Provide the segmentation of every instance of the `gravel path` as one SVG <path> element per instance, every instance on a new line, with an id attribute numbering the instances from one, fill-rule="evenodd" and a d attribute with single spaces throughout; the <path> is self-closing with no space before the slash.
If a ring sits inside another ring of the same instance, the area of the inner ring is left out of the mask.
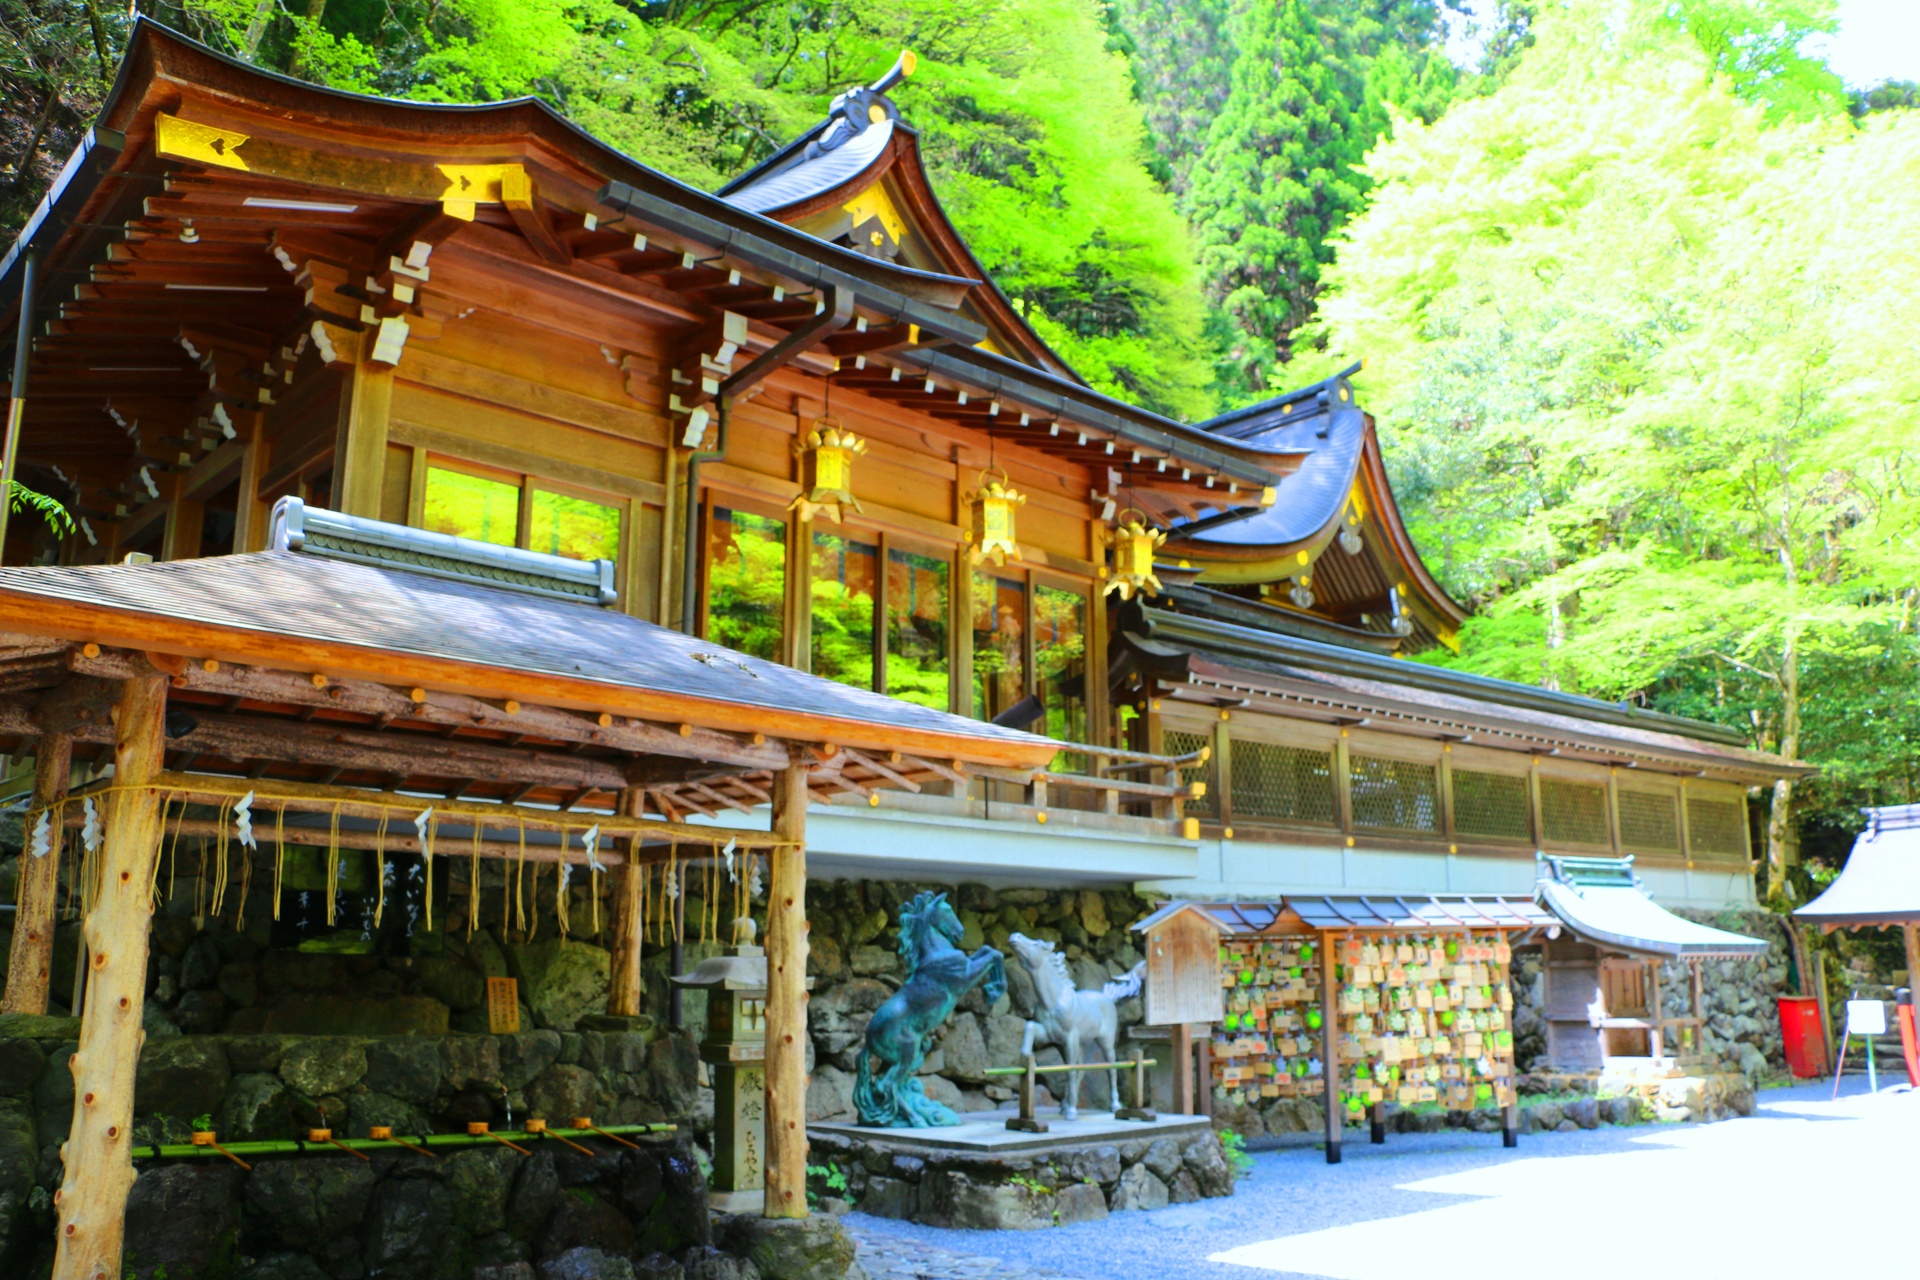
<path id="1" fill-rule="evenodd" d="M 1338 1280 L 1480 1280 L 1518 1268 L 1550 1270 L 1557 1280 L 1618 1280 L 1623 1253 L 1673 1264 L 1691 1280 L 1824 1273 L 1843 1260 L 1848 1273 L 1916 1274 L 1911 1255 L 1888 1224 L 1911 1220 L 1911 1153 L 1920 1149 L 1920 1095 L 1900 1085 L 1866 1096 L 1864 1082 L 1848 1078 L 1845 1098 L 1831 1104 L 1824 1084 L 1762 1092 L 1755 1118 L 1698 1126 L 1641 1126 L 1525 1136 L 1515 1152 L 1501 1149 L 1498 1134 L 1391 1135 L 1383 1148 L 1348 1141 L 1343 1165 L 1329 1168 L 1316 1148 L 1257 1153 L 1253 1172 L 1229 1199 L 1114 1215 L 1103 1222 L 1029 1232 L 950 1231 L 852 1214 L 843 1220 L 891 1271 L 866 1263 L 875 1280 L 995 1280 L 1052 1275 L 1098 1280 L 1278 1280 L 1283 1277 L 1334 1277 Z M 1850 1224 L 1862 1226 L 1843 1248 L 1835 1235 Z"/>

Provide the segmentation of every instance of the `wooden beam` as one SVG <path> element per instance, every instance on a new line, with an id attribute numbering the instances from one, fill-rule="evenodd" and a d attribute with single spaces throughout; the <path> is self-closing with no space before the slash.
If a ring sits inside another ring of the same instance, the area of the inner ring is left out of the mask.
<path id="1" fill-rule="evenodd" d="M 473 221 L 473 211 L 470 206 L 441 201 L 422 205 L 389 233 L 377 247 L 373 259 L 378 269 L 385 269 L 390 260 L 395 259 L 416 270 L 426 267 L 431 254 L 439 245 Z"/>
<path id="2" fill-rule="evenodd" d="M 0 1001 L 0 1012 L 38 1014 L 47 1013 L 57 909 L 57 882 L 60 859 L 60 832 L 53 831 L 48 852 L 37 856 L 23 850 L 19 892 L 4 1001 Z M 33 814 L 46 810 L 67 793 L 71 775 L 71 738 L 63 733 L 44 734 L 37 747 L 34 789 L 24 839 L 29 851 L 33 844 Z"/>
<path id="3" fill-rule="evenodd" d="M 157 675 L 128 680 L 116 708 L 115 788 L 107 793 L 99 885 L 83 926 L 89 954 L 88 991 L 77 1049 L 71 1061 L 75 1101 L 69 1138 L 61 1149 L 66 1176 L 55 1198 L 59 1227 L 53 1276 L 58 1280 L 94 1280 L 121 1275 L 126 1202 L 135 1176 L 130 1157 L 135 1075 L 140 1055 L 153 875 L 161 838 L 159 793 L 144 786 L 158 774 L 162 762 L 167 680 Z"/>
<path id="4" fill-rule="evenodd" d="M 776 837 L 788 843 L 777 845 L 772 853 L 767 905 L 766 1110 L 766 1217 L 807 1218 L 806 1173 L 808 1146 L 806 1135 L 807 938 L 805 841 L 809 767 L 795 762 L 775 776 L 773 830 Z"/>
<path id="5" fill-rule="evenodd" d="M 642 961 L 645 873 L 629 865 L 614 871 L 610 885 L 613 918 L 609 992 L 606 1012 L 614 1016 L 635 1016 L 640 1013 L 645 989 Z M 619 812 L 630 817 L 641 818 L 645 800 L 640 788 L 630 788 L 620 795 Z M 638 842 L 634 842 L 629 855 L 639 853 Z"/>
<path id="6" fill-rule="evenodd" d="M 660 754 L 757 769 L 784 768 L 786 753 L 781 745 L 695 727 L 683 736 L 678 727 L 609 716 L 607 725 L 578 712 L 523 702 L 519 713 L 510 716 L 497 701 L 426 690 L 424 699 L 415 703 L 409 691 L 370 681 L 334 679 L 324 689 L 313 686 L 310 676 L 293 671 L 221 663 L 213 672 L 191 663 L 183 673 L 186 689 L 267 702 L 280 702 L 456 728 L 471 727 L 529 734 L 559 741 L 597 744 L 635 754 Z M 125 678 L 140 662 L 126 653 L 104 652 L 92 659 L 76 654 L 72 661 L 74 671 L 106 678 Z"/>
<path id="7" fill-rule="evenodd" d="M 523 167 L 513 166 L 504 173 L 501 182 L 502 201 L 516 225 L 536 252 L 548 262 L 561 266 L 570 264 L 573 257 L 570 247 L 560 239 L 540 202 L 535 184 Z"/>
<path id="8" fill-rule="evenodd" d="M 379 818 L 400 809 L 412 813 L 431 805 L 442 822 L 479 823 L 498 830 L 526 825 L 529 829 L 579 831 L 592 824 L 600 825 L 604 838 L 637 837 L 649 840 L 693 842 L 706 846 L 722 834 L 748 848 L 765 848 L 782 840 L 778 833 L 730 830 L 614 814 L 570 814 L 548 809 L 482 802 L 437 802 L 417 796 L 355 788 L 280 781 L 259 782 L 243 778 L 164 772 L 153 783 L 162 792 L 175 793 L 176 798 L 210 797 L 216 803 L 255 791 L 257 808 L 270 809 L 285 801 L 289 808 L 329 814 L 336 805 L 343 816 Z"/>

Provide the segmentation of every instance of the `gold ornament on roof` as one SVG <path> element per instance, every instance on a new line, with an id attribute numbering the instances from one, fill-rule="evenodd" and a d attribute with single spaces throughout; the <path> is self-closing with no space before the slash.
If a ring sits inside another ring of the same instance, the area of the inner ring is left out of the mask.
<path id="1" fill-rule="evenodd" d="M 969 553 L 971 562 L 977 565 L 990 558 L 996 565 L 1004 565 L 1009 557 L 1015 560 L 1022 559 L 1016 536 L 1016 509 L 1027 501 L 1027 496 L 1012 489 L 1006 472 L 1000 471 L 998 479 L 993 479 L 990 469 L 982 472 L 980 488 L 968 499 L 975 506 L 976 539 Z"/>
<path id="2" fill-rule="evenodd" d="M 1129 600 L 1137 593 L 1143 596 L 1158 595 L 1161 585 L 1153 571 L 1155 555 L 1167 538 L 1166 532 L 1148 526 L 1145 514 L 1130 508 L 1121 513 L 1121 522 L 1110 537 L 1113 549 L 1113 562 L 1105 592 L 1118 594 L 1122 600 Z"/>
<path id="3" fill-rule="evenodd" d="M 794 443 L 794 451 L 802 460 L 802 491 L 788 506 L 803 521 L 811 521 L 817 513 L 824 513 L 837 523 L 843 522 L 844 509 L 863 510 L 851 491 L 852 462 L 854 458 L 866 452 L 868 443 L 840 426 L 836 418 L 815 419 L 810 430 Z"/>

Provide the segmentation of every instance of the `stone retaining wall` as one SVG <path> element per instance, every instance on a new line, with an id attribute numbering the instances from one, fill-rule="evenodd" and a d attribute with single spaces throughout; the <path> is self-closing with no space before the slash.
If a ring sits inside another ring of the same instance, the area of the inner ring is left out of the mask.
<path id="1" fill-rule="evenodd" d="M 939 1152 L 852 1139 L 840 1134 L 811 1134 L 811 1161 L 816 1168 L 837 1170 L 847 1185 L 842 1193 L 861 1212 L 952 1228 L 1028 1230 L 1104 1219 L 1111 1212 L 1158 1208 L 1232 1194 L 1234 1175 L 1214 1131 L 1088 1143 L 1061 1150 L 1000 1155 Z"/>
<path id="2" fill-rule="evenodd" d="M 1017 1065 L 1025 1022 L 1033 1012 L 1035 991 L 1023 965 L 1013 957 L 1007 940 L 1013 931 L 1059 944 L 1080 987 L 1098 987 L 1143 959 L 1127 926 L 1149 912 L 1152 903 L 1128 891 L 912 885 L 840 881 L 809 884 L 812 1062 L 807 1114 L 810 1121 L 853 1120 L 851 1089 L 868 1017 L 903 982 L 905 967 L 896 949 L 899 906 L 923 888 L 945 889 L 965 929 L 964 950 L 991 944 L 1007 956 L 1008 993 L 992 1006 L 978 988 L 966 997 L 940 1035 L 921 1072 L 926 1094 L 960 1111 L 992 1110 L 1011 1101 L 1014 1090 L 985 1076 L 987 1067 Z M 1081 1105 L 1099 1109 L 1109 1105 L 1105 1074 L 1089 1074 L 1082 1083 Z M 1141 1022 L 1141 1001 L 1121 1002 L 1122 1058 L 1129 1052 L 1123 1030 Z M 1046 1047 L 1035 1056 L 1043 1065 L 1060 1062 L 1058 1050 Z"/>
<path id="3" fill-rule="evenodd" d="M 162 1036 L 147 1040 L 136 1082 L 136 1142 L 184 1143 L 196 1117 L 208 1116 L 225 1140 L 296 1138 L 311 1126 L 362 1136 L 372 1124 L 404 1133 L 459 1131 L 476 1119 L 504 1128 L 528 1117 L 591 1115 L 603 1124 L 684 1122 L 696 1105 L 697 1064 L 691 1040 L 636 1018 L 626 1029 L 428 1037 Z M 555 1178 L 553 1206 L 600 1225 L 579 1240 L 532 1209 L 515 1212 L 505 1240 L 488 1239 L 497 1204 L 535 1194 L 507 1150 L 376 1160 L 296 1158 L 263 1160 L 249 1178 L 236 1168 L 154 1163 L 138 1179 L 131 1226 L 148 1213 L 171 1258 L 189 1246 L 185 1236 L 226 1239 L 218 1270 L 168 1268 L 173 1277 L 239 1274 L 237 1258 L 312 1247 L 337 1235 L 353 1258 L 319 1259 L 329 1275 L 468 1276 L 488 1257 L 520 1262 L 611 1239 L 625 1253 L 677 1252 L 704 1242 L 705 1216 L 684 1211 L 705 1193 L 689 1131 L 653 1148 L 650 1166 L 542 1159 L 537 1179 Z M 34 1274 L 24 1267 L 52 1237 L 51 1193 L 60 1183 L 59 1145 L 66 1138 L 74 1101 L 67 1061 L 77 1046 L 77 1020 L 0 1016 L 0 1275 Z M 462 1251 L 466 1270 L 446 1270 L 422 1252 Z M 654 1201 L 662 1197 L 668 1228 L 651 1226 Z M 179 1215 L 197 1216 L 194 1231 L 166 1226 Z M 289 1265 L 271 1276 L 310 1276 L 312 1267 Z M 624 1211 L 627 1229 L 610 1225 Z"/>

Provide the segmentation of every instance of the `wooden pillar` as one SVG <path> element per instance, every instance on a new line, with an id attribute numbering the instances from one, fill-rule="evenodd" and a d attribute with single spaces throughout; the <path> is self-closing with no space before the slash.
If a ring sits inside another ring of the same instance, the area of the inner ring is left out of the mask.
<path id="1" fill-rule="evenodd" d="M 1326 1161 L 1330 1164 L 1340 1164 L 1344 1119 L 1340 1105 L 1339 1066 L 1337 1047 L 1337 987 L 1335 977 L 1335 955 L 1330 935 L 1323 932 L 1320 936 L 1322 1047 L 1325 1119 Z"/>
<path id="2" fill-rule="evenodd" d="M 806 1190 L 807 1139 L 806 1134 L 807 938 L 805 837 L 809 766 L 794 762 L 775 778 L 773 834 L 789 843 L 773 850 L 767 903 L 766 1110 L 766 1217 L 807 1218 Z"/>
<path id="3" fill-rule="evenodd" d="M 89 989 L 76 1052 L 70 1061 L 76 1091 L 69 1140 L 60 1148 L 66 1176 L 55 1198 L 59 1227 L 53 1280 L 116 1280 L 121 1275 L 125 1206 L 134 1178 L 130 1154 L 135 1075 L 144 1038 L 142 1016 L 152 908 L 151 889 L 162 825 L 159 796 L 144 786 L 162 769 L 167 677 L 158 675 L 127 679 L 113 713 L 116 729 L 114 789 L 107 794 L 99 886 L 82 926 L 90 954 Z"/>
<path id="4" fill-rule="evenodd" d="M 1172 1110 L 1177 1115 L 1194 1115 L 1194 1109 L 1194 1051 L 1192 1024 L 1180 1021 L 1171 1028 Z"/>
<path id="5" fill-rule="evenodd" d="M 615 869 L 611 882 L 613 914 L 611 967 L 607 1014 L 617 1016 L 633 1016 L 640 1013 L 644 992 L 642 965 L 643 901 L 646 867 L 641 861 L 641 841 L 636 838 L 629 842 L 625 864 Z M 644 804 L 643 790 L 630 787 L 621 793 L 618 811 L 624 816 L 639 817 Z"/>
<path id="6" fill-rule="evenodd" d="M 381 518 L 387 453 L 389 416 L 394 382 L 394 366 L 369 360 L 374 344 L 373 334 L 362 334 L 357 362 L 348 373 L 341 395 L 336 440 L 333 503 L 342 513 L 374 519 Z"/>
<path id="7" fill-rule="evenodd" d="M 1649 1055 L 1656 1059 L 1664 1057 L 1664 1008 L 1660 985 L 1660 961 L 1654 960 L 1646 963 L 1648 1019 L 1650 1024 L 1649 1037 Z"/>
<path id="8" fill-rule="evenodd" d="M 36 1014 L 47 1013 L 56 924 L 58 871 L 61 833 L 56 826 L 51 835 L 52 847 L 46 856 L 36 857 L 22 850 L 19 895 L 4 1001 L 0 1001 L 0 1012 Z M 71 774 L 71 737 L 63 733 L 46 733 L 36 747 L 36 769 L 33 796 L 27 819 L 31 825 L 35 814 L 58 801 L 68 790 Z M 26 846 L 31 847 L 33 836 L 30 825 L 24 834 Z"/>
<path id="9" fill-rule="evenodd" d="M 239 471 L 233 549 L 236 554 L 263 550 L 266 544 L 269 512 L 265 504 L 259 501 L 259 483 L 270 461 L 271 447 L 265 437 L 265 413 L 255 412 L 246 415 L 245 444 Z"/>

